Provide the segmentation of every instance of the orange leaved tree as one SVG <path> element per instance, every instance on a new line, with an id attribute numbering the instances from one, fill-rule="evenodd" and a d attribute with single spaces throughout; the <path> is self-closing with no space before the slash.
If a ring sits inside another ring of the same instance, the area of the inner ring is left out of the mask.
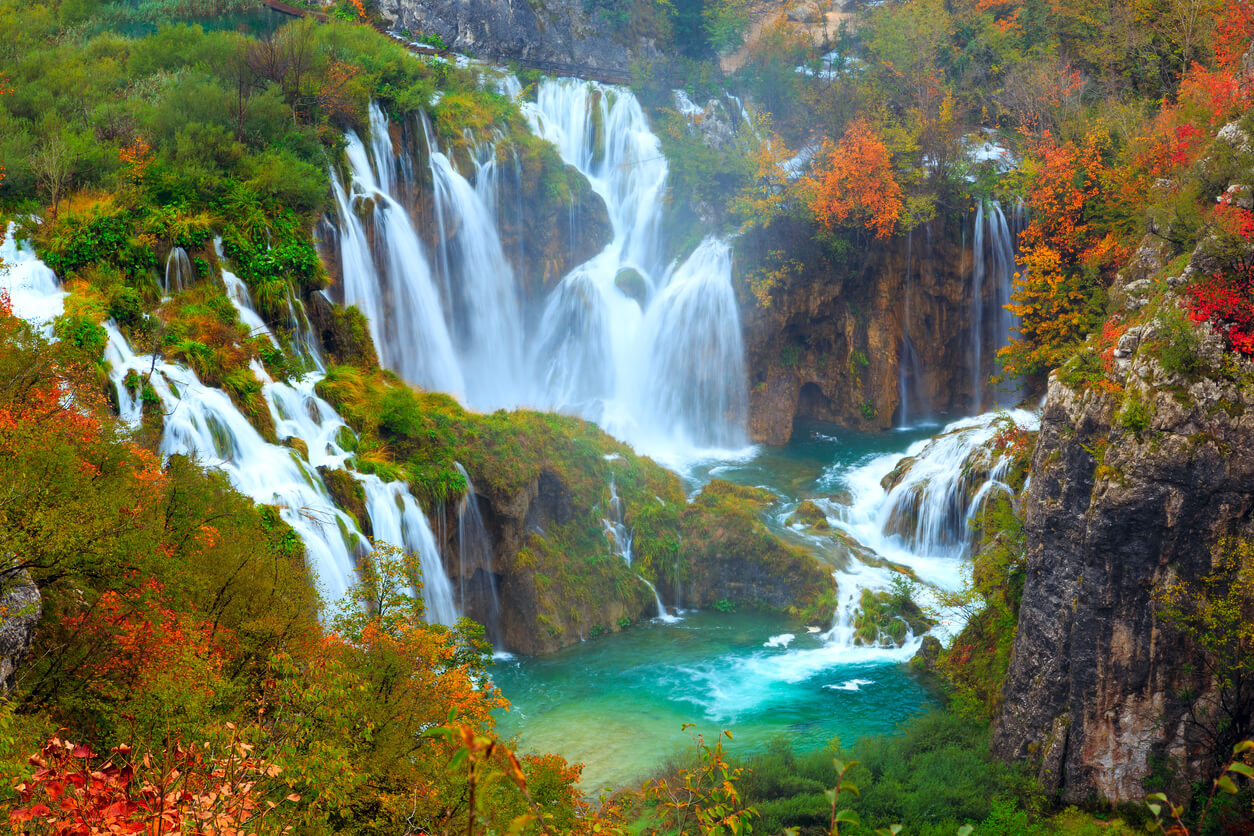
<path id="1" fill-rule="evenodd" d="M 861 226 L 874 233 L 877 238 L 885 238 L 892 234 L 901 216 L 904 206 L 902 191 L 895 177 L 889 152 L 882 138 L 867 120 L 859 117 L 851 123 L 838 144 L 826 143 L 819 157 L 815 172 L 802 183 L 808 207 L 818 221 L 830 230 L 841 225 Z"/>
<path id="2" fill-rule="evenodd" d="M 1111 173 L 1103 162 L 1101 140 L 1091 133 L 1082 142 L 1060 141 L 1047 132 L 1032 145 L 1025 166 L 1028 176 L 1027 205 L 1032 220 L 1021 236 L 1020 274 L 1016 274 L 1010 310 L 1020 318 L 1019 336 L 1000 352 L 1005 371 L 1012 376 L 1040 374 L 1059 364 L 1069 350 L 1093 328 L 1100 314 L 1094 304 L 1102 275 L 1127 255 L 1105 221 L 1112 208 Z"/>

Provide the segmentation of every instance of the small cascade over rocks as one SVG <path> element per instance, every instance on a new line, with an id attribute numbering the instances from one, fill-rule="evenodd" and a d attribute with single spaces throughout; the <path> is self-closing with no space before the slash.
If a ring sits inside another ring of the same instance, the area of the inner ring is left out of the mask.
<path id="1" fill-rule="evenodd" d="M 4 265 L 0 272 L 0 292 L 7 294 L 13 314 L 30 323 L 46 338 L 52 337 L 54 320 L 64 311 L 65 294 L 53 270 L 36 257 L 34 250 L 18 241 L 16 224 L 10 223 L 0 241 L 0 264 Z"/>
<path id="2" fill-rule="evenodd" d="M 839 592 L 832 626 L 823 636 L 834 647 L 870 646 L 916 648 L 931 621 L 901 597 L 910 584 L 920 605 L 933 601 L 932 588 L 955 590 L 962 585 L 974 534 L 972 523 L 987 499 L 998 492 L 1014 493 L 1007 479 L 1015 457 L 991 444 L 1002 433 L 1013 429 L 1035 431 L 1040 421 L 1034 413 L 1018 410 L 980 415 L 948 424 L 939 435 L 913 443 L 906 452 L 877 455 L 842 475 L 850 502 L 814 499 L 851 558 L 836 574 Z M 946 636 L 961 626 L 961 613 L 946 612 L 936 630 Z"/>
<path id="3" fill-rule="evenodd" d="M 168 295 L 182 291 L 188 288 L 195 278 L 195 272 L 188 254 L 181 246 L 175 246 L 170 251 L 167 257 L 165 266 L 163 286 L 164 293 Z"/>
<path id="4" fill-rule="evenodd" d="M 500 603 L 496 576 L 493 569 L 493 543 L 484 523 L 473 483 L 461 463 L 454 463 L 465 482 L 465 491 L 457 506 L 458 583 L 461 613 L 480 612 L 489 639 L 497 650 L 501 650 L 502 634 L 500 626 Z"/>
<path id="5" fill-rule="evenodd" d="M 372 104 L 369 143 L 350 132 L 347 137 L 348 178 L 331 171 L 337 210 L 329 224 L 336 238 L 344 303 L 358 306 L 366 316 L 382 362 L 413 384 L 453 394 L 476 411 L 526 406 L 583 416 L 658 458 L 682 460 L 712 449 L 737 449 L 747 445 L 747 390 L 738 308 L 731 283 L 732 249 L 723 239 L 708 238 L 682 263 L 669 263 L 660 226 L 668 165 L 639 103 L 629 90 L 568 79 L 540 81 L 536 102 L 521 105 L 535 134 L 553 143 L 564 161 L 579 171 L 606 206 L 614 235 L 603 251 L 573 269 L 541 300 L 523 300 L 524 282 L 502 246 L 496 220 L 504 213 L 527 211 L 526 207 L 498 203 L 498 181 L 521 176 L 516 163 L 501 160 L 492 141 L 468 142 L 471 171 L 461 171 L 424 124 L 436 230 L 434 250 L 422 242 L 399 196 L 417 192 L 418 183 L 410 153 L 393 148 L 383 110 Z"/>
<path id="6" fill-rule="evenodd" d="M 626 526 L 624 503 L 617 493 L 615 481 L 611 476 L 610 485 L 610 498 L 608 505 L 609 517 L 602 519 L 607 539 L 616 555 L 621 558 L 628 567 L 632 566 L 632 550 L 633 536 L 631 530 Z M 654 596 L 657 609 L 656 619 L 665 623 L 673 623 L 682 619 L 668 612 L 655 585 L 637 571 L 636 576 L 648 587 Z"/>
<path id="7" fill-rule="evenodd" d="M 904 455 L 881 455 L 849 475 L 854 503 L 839 510 L 838 518 L 858 540 L 888 559 L 911 565 L 911 554 L 925 561 L 939 560 L 958 565 L 971 546 L 971 521 L 991 492 L 1012 490 L 1004 480 L 1014 459 L 989 445 L 1005 429 L 1015 427 L 1031 431 L 1039 427 L 1039 416 L 1021 409 L 986 414 L 950 423 L 938 435 L 911 445 Z"/>
<path id="8" fill-rule="evenodd" d="M 144 386 L 156 396 L 162 415 L 161 456 L 183 455 L 225 473 L 235 488 L 259 503 L 277 506 L 281 518 L 302 538 L 311 570 L 331 602 L 341 597 L 355 580 L 356 566 L 370 555 L 370 546 L 353 517 L 337 506 L 319 473 L 320 468 L 342 468 L 349 454 L 337 442 L 347 427 L 332 407 L 314 393 L 318 372 L 286 383 L 272 380 L 259 362 L 252 363 L 279 439 L 299 439 L 308 453 L 305 459 L 294 449 L 267 442 L 222 390 L 203 385 L 189 367 L 134 352 L 118 328 L 111 321 L 105 325 L 108 341 L 104 352 L 122 421 L 136 427 L 144 420 Z M 352 474 L 363 486 L 374 539 L 418 553 L 421 561 L 428 620 L 452 625 L 457 617 L 451 588 L 425 515 L 403 482 L 384 483 L 373 475 Z M 61 311 L 65 294 L 53 272 L 28 249 L 16 244 L 11 229 L 0 251 L 5 267 L 0 272 L 0 287 L 10 293 L 15 314 L 42 327 Z M 246 285 L 230 271 L 223 271 L 223 283 L 243 322 L 256 334 L 275 339 L 251 305 Z"/>

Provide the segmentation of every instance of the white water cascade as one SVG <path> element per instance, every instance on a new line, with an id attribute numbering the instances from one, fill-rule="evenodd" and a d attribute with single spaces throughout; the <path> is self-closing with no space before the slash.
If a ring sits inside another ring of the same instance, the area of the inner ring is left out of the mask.
<path id="1" fill-rule="evenodd" d="M 883 560 L 910 569 L 924 586 L 920 599 L 924 603 L 930 598 L 927 587 L 954 590 L 961 587 L 969 565 L 966 559 L 972 544 L 972 523 L 988 498 L 998 491 L 1013 492 L 1005 480 L 1012 458 L 994 451 L 988 443 L 1011 425 L 1028 431 L 1039 428 L 1039 416 L 1023 410 L 982 414 L 948 424 L 937 436 L 913 443 L 905 452 L 879 455 L 843 475 L 853 501 L 848 506 L 817 499 L 831 523 Z M 837 644 L 853 643 L 853 618 L 863 589 L 888 590 L 897 570 L 853 559 L 839 575 L 840 601 L 828 639 Z M 961 625 L 956 622 L 941 626 L 942 633 Z"/>
<path id="2" fill-rule="evenodd" d="M 632 550 L 633 536 L 625 521 L 624 503 L 617 493 L 615 481 L 611 477 L 610 486 L 610 499 L 608 505 L 609 516 L 602 520 L 607 539 L 611 545 L 615 554 L 623 560 L 627 566 L 631 569 L 633 556 Z M 657 620 L 666 623 L 672 623 L 682 620 L 677 616 L 670 614 L 665 607 L 656 586 L 637 571 L 636 576 L 647 586 L 654 596 L 657 609 Z"/>
<path id="3" fill-rule="evenodd" d="M 468 473 L 460 463 L 454 465 L 465 481 L 466 489 L 457 506 L 458 576 L 461 612 L 467 613 L 467 577 L 470 579 L 470 600 L 479 602 L 478 609 L 485 613 L 484 625 L 488 637 L 497 649 L 501 649 L 501 633 L 499 624 L 500 604 L 496 578 L 493 568 L 493 544 L 482 518 L 476 491 Z"/>
<path id="4" fill-rule="evenodd" d="M 978 412 L 985 408 L 989 377 L 996 371 L 996 352 L 1007 344 L 1019 321 L 1005 306 L 1010 303 L 1013 281 L 1018 269 L 1016 258 L 1018 233 L 1022 228 L 1022 205 L 1008 218 L 998 201 L 986 202 L 981 201 L 977 206 L 974 222 L 971 292 L 971 365 L 974 411 Z M 989 399 L 993 406 L 1005 405 L 1017 399 L 1018 391 L 1002 390 Z"/>
<path id="5" fill-rule="evenodd" d="M 456 395 L 471 408 L 483 410 L 528 406 L 580 415 L 663 460 L 682 460 L 706 451 L 746 446 L 747 396 L 739 317 L 731 280 L 732 256 L 727 241 L 709 237 L 681 264 L 667 262 L 661 226 L 667 164 L 637 100 L 628 90 L 568 79 L 541 81 L 536 102 L 522 105 L 535 133 L 550 141 L 606 203 L 614 237 L 602 252 L 572 270 L 541 303 L 539 316 L 526 317 L 518 277 L 502 248 L 495 221 L 501 211 L 522 212 L 526 207 L 498 206 L 497 186 L 502 164 L 490 143 L 472 144 L 472 172 L 459 171 L 426 130 L 438 246 L 431 250 L 418 235 L 399 197 L 414 191 L 408 150 L 394 148 L 383 111 L 373 106 L 370 147 L 350 133 L 347 153 L 351 175 L 346 184 L 332 171 L 337 208 L 334 222 L 345 300 L 365 312 L 383 361 L 412 383 Z M 616 282 L 626 269 L 638 274 L 644 293 L 630 295 Z"/>
<path id="6" fill-rule="evenodd" d="M 274 382 L 257 361 L 253 365 L 279 439 L 299 439 L 308 450 L 308 461 L 293 449 L 267 442 L 222 390 L 203 385 L 187 366 L 135 353 L 115 325 L 106 323 L 108 342 L 105 353 L 122 420 L 135 427 L 143 421 L 142 381 L 153 388 L 163 415 L 161 456 L 184 455 L 225 473 L 236 489 L 259 503 L 277 506 L 282 519 L 302 538 L 310 570 L 331 601 L 338 600 L 355 580 L 356 566 L 371 550 L 353 518 L 337 507 L 318 473 L 318 467 L 341 467 L 349 455 L 336 441 L 347 427 L 331 406 L 315 394 L 316 373 L 291 382 Z M 402 482 L 384 483 L 375 476 L 353 474 L 363 483 L 376 542 L 386 542 L 415 552 L 421 559 L 428 619 L 450 625 L 458 618 L 449 583 L 425 515 Z M 10 294 L 14 313 L 51 334 L 50 321 L 61 312 L 65 294 L 52 271 L 27 248 L 17 246 L 11 228 L 0 250 L 0 287 Z M 230 271 L 223 270 L 224 285 L 243 322 L 252 332 L 274 338 L 253 308 L 246 285 Z"/>
<path id="7" fill-rule="evenodd" d="M 165 265 L 163 289 L 166 295 L 185 290 L 192 282 L 195 276 L 194 269 L 187 253 L 182 247 L 176 246 L 169 251 Z"/>

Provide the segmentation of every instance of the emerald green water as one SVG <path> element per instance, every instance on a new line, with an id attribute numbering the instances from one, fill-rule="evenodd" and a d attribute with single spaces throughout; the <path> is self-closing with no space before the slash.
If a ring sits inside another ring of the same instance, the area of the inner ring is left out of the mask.
<path id="1" fill-rule="evenodd" d="M 690 745 L 690 734 L 703 733 L 709 741 L 723 728 L 734 732 L 733 751 L 761 750 L 775 736 L 786 737 L 798 751 L 820 747 L 835 737 L 846 743 L 865 735 L 891 733 L 900 722 L 932 706 L 932 697 L 900 663 L 903 657 L 877 651 L 832 648 L 803 630 L 786 649 L 763 647 L 771 636 L 797 629 L 784 621 L 751 614 L 692 613 L 676 624 L 653 623 L 618 634 L 600 637 L 544 658 L 498 661 L 492 675 L 513 706 L 498 717 L 498 732 L 504 737 L 517 736 L 521 752 L 551 751 L 585 764 L 583 787 L 587 791 L 638 784 L 662 766 L 671 755 Z M 687 722 L 696 726 L 687 732 L 680 727 Z"/>
<path id="2" fill-rule="evenodd" d="M 583 787 L 588 793 L 641 783 L 702 732 L 709 741 L 723 729 L 733 732 L 732 751 L 760 751 L 775 737 L 785 737 L 799 751 L 821 747 L 834 738 L 848 743 L 861 736 L 892 733 L 901 722 L 932 707 L 934 698 L 902 664 L 913 651 L 858 648 L 826 642 L 807 625 L 754 613 L 689 612 L 678 623 L 651 622 L 620 633 L 595 638 L 546 657 L 499 660 L 491 675 L 513 707 L 498 715 L 498 731 L 505 738 L 516 736 L 520 752 L 555 752 L 585 765 Z M 813 426 L 787 447 L 763 450 L 742 460 L 702 463 L 685 473 L 695 486 L 714 477 L 772 489 L 782 500 L 770 523 L 801 543 L 805 539 L 782 525 L 788 509 L 800 498 L 830 495 L 846 489 L 845 474 L 875 457 L 902 450 L 929 431 L 874 434 L 835 433 Z M 765 646 L 781 633 L 795 636 L 786 646 Z"/>

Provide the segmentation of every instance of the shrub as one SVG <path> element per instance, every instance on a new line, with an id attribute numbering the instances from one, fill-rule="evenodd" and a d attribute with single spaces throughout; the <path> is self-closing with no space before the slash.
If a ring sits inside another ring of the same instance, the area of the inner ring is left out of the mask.
<path id="1" fill-rule="evenodd" d="M 1151 350 L 1165 371 L 1173 375 L 1189 377 L 1199 371 L 1202 361 L 1198 352 L 1200 341 L 1197 332 L 1182 309 L 1177 305 L 1168 303 L 1158 315 L 1159 335 Z"/>

